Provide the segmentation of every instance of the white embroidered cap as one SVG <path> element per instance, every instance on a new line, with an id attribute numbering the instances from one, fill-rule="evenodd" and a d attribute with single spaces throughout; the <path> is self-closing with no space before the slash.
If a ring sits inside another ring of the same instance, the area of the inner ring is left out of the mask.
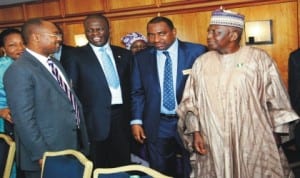
<path id="1" fill-rule="evenodd" d="M 244 27 L 244 15 L 231 11 L 222 9 L 222 6 L 221 8 L 216 10 L 212 12 L 210 24 L 213 25 L 219 25 L 228 26 L 237 27 L 243 29 Z"/>

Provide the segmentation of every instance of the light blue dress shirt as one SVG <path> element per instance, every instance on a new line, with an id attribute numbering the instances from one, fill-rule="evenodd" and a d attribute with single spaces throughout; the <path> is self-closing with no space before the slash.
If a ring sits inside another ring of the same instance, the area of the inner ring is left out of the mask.
<path id="1" fill-rule="evenodd" d="M 61 44 L 57 52 L 53 53 L 53 57 L 59 61 L 60 61 L 60 59 L 62 51 L 62 46 Z"/>
<path id="2" fill-rule="evenodd" d="M 112 99 L 111 102 L 112 105 L 117 104 L 123 104 L 122 93 L 121 89 L 121 85 L 120 84 L 117 88 L 109 87 L 111 94 Z M 113 64 L 114 68 L 116 72 L 118 71 L 116 65 L 114 58 L 113 53 L 111 49 L 108 41 L 104 46 L 102 46 L 106 51 L 111 60 L 111 61 Z M 90 43 L 90 45 L 94 52 L 97 57 L 98 60 L 102 68 L 102 66 L 103 66 L 100 53 L 99 50 L 100 47 L 95 46 Z M 117 72 L 117 75 L 119 78 L 118 74 Z M 119 80 L 120 82 L 120 79 Z"/>
<path id="3" fill-rule="evenodd" d="M 160 112 L 166 114 L 175 114 L 178 106 L 177 104 L 176 91 L 176 81 L 177 77 L 178 57 L 178 39 L 176 39 L 172 45 L 166 50 L 157 50 L 156 58 L 157 60 L 157 65 L 159 81 L 160 86 L 161 90 L 161 95 Z M 170 111 L 163 106 L 163 99 L 162 101 L 163 95 L 163 87 L 164 73 L 164 69 L 165 65 L 166 57 L 163 53 L 163 51 L 168 51 L 172 61 L 172 68 L 173 80 L 173 84 L 175 100 L 175 105 L 176 103 L 175 109 Z M 142 125 L 143 123 L 141 119 L 135 119 L 130 122 L 131 125 L 138 124 Z"/>

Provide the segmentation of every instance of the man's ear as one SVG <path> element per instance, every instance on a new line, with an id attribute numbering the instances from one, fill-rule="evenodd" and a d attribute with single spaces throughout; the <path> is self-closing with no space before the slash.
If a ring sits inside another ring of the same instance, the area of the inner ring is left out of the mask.
<path id="1" fill-rule="evenodd" d="M 231 31 L 231 41 L 236 41 L 238 39 L 239 35 L 237 31 L 233 31 L 232 33 Z"/>
<path id="2" fill-rule="evenodd" d="M 40 34 L 34 33 L 32 34 L 31 35 L 33 40 L 35 41 L 39 41 L 40 39 Z"/>
<path id="3" fill-rule="evenodd" d="M 6 51 L 5 51 L 4 47 L 0 47 L 0 56 L 6 56 Z"/>

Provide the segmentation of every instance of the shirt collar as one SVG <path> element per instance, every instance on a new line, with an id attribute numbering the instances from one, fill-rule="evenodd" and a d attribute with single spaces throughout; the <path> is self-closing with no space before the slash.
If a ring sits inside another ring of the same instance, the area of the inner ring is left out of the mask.
<path id="1" fill-rule="evenodd" d="M 178 39 L 176 38 L 175 40 L 169 48 L 165 50 L 158 50 L 157 49 L 158 53 L 162 53 L 164 51 L 169 51 L 167 52 L 175 54 L 177 52 L 178 46 Z"/>
<path id="2" fill-rule="evenodd" d="M 28 48 L 26 48 L 27 51 L 35 57 L 40 60 L 47 61 L 50 57 L 51 56 L 46 57 L 36 52 L 31 50 Z"/>
<path id="3" fill-rule="evenodd" d="M 94 49 L 92 50 L 99 51 L 99 49 L 104 48 L 106 49 L 104 50 L 110 50 L 110 46 L 109 43 L 110 45 L 109 39 L 106 44 L 100 47 L 94 45 L 90 43 L 88 44 Z"/>

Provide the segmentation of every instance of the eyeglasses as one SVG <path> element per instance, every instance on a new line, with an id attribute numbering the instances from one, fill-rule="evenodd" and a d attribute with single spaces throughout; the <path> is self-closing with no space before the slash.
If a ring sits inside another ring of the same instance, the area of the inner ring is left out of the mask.
<path id="1" fill-rule="evenodd" d="M 49 36 L 58 38 L 62 39 L 62 34 L 57 33 L 59 34 L 51 33 L 45 33 L 43 34 L 49 35 Z"/>

